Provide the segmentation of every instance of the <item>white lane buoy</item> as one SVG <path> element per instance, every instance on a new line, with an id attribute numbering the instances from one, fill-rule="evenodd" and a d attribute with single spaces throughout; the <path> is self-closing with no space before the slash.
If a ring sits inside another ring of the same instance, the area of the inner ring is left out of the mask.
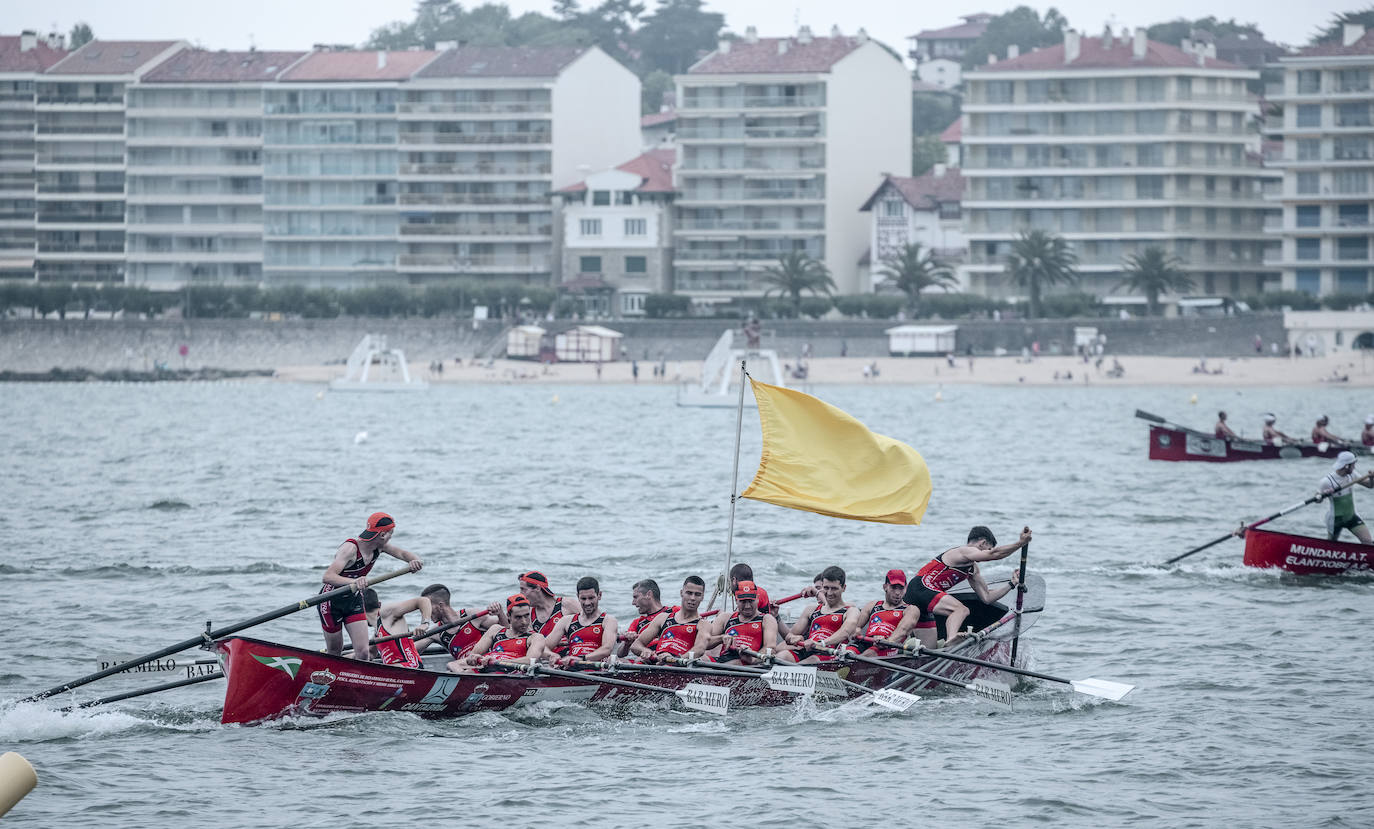
<path id="1" fill-rule="evenodd" d="M 560 401 L 558 393 L 552 396 L 551 403 L 554 404 L 558 404 Z"/>
<path id="2" fill-rule="evenodd" d="M 939 401 L 943 400 L 942 392 L 937 390 L 934 397 L 934 400 Z"/>
<path id="3" fill-rule="evenodd" d="M 367 441 L 368 437 L 368 432 L 364 430 L 359 432 L 355 435 L 354 440 L 355 445 L 361 444 Z"/>
<path id="4" fill-rule="evenodd" d="M 1195 406 L 1198 402 L 1198 398 L 1197 394 L 1193 394 L 1190 398 L 1189 403 Z"/>
<path id="5" fill-rule="evenodd" d="M 325 396 L 324 390 L 320 390 L 315 397 L 316 400 L 323 400 Z"/>

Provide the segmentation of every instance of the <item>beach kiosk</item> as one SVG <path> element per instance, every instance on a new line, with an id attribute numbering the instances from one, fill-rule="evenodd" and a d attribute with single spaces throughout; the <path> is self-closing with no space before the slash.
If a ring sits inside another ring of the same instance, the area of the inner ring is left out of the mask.
<path id="1" fill-rule="evenodd" d="M 542 340 L 547 331 L 538 325 L 519 325 L 510 329 L 507 335 L 506 356 L 513 359 L 536 359 L 540 357 Z"/>
<path id="2" fill-rule="evenodd" d="M 619 358 L 622 333 L 597 325 L 581 325 L 558 334 L 555 339 L 555 355 L 560 362 L 611 362 Z"/>
<path id="3" fill-rule="evenodd" d="M 891 356 L 938 356 L 953 352 L 956 348 L 957 325 L 922 325 L 908 324 L 884 330 L 889 338 L 889 351 Z"/>

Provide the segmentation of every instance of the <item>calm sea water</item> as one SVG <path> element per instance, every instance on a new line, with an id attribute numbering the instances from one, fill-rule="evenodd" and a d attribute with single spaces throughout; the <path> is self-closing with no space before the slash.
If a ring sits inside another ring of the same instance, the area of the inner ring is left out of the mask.
<path id="1" fill-rule="evenodd" d="M 674 408 L 669 390 L 646 387 L 446 387 L 415 395 L 319 395 L 319 386 L 277 384 L 43 385 L 5 385 L 0 400 L 7 550 L 0 563 L 9 619 L 0 638 L 0 747 L 21 752 L 37 767 L 41 784 L 6 818 L 6 827 L 328 827 L 432 822 L 553 826 L 908 825 L 935 819 L 1016 825 L 1363 826 L 1374 824 L 1370 779 L 1374 581 L 1297 579 L 1243 568 L 1235 541 L 1167 569 L 1154 563 L 1308 496 L 1327 467 L 1323 460 L 1216 466 L 1149 463 L 1136 407 L 1206 427 L 1221 407 L 1243 428 L 1271 409 L 1297 434 L 1321 411 L 1352 433 L 1373 403 L 1352 390 L 1204 390 L 1192 408 L 1189 389 L 949 388 L 829 387 L 819 393 L 883 433 L 906 439 L 927 457 L 936 489 L 924 525 L 912 528 L 842 521 L 741 501 L 735 551 L 774 594 L 793 592 L 828 563 L 846 567 L 851 601 L 875 597 L 887 567 L 913 569 L 982 522 L 1009 539 L 1025 523 L 1037 532 L 1029 561 L 1049 582 L 1048 606 L 1028 638 L 1036 667 L 1062 676 L 1114 678 L 1140 687 L 1121 704 L 1087 700 L 1050 683 L 1024 684 L 1011 711 L 958 693 L 932 695 L 907 713 L 836 717 L 816 707 L 734 711 L 724 719 L 649 705 L 629 717 L 569 705 L 435 723 L 393 713 L 242 729 L 217 723 L 222 686 L 214 682 L 74 715 L 9 701 L 94 670 L 96 658 L 138 654 L 312 595 L 335 546 L 379 508 L 398 517 L 397 543 L 425 557 L 426 572 L 384 585 L 383 599 L 412 595 L 431 580 L 447 582 L 461 605 L 508 595 L 518 570 L 541 567 L 562 592 L 587 573 L 602 580 L 609 610 L 629 616 L 629 585 L 648 575 L 670 589 L 691 572 L 711 578 L 723 562 L 735 413 Z M 321 637 L 313 610 L 263 625 L 251 635 L 314 646 Z M 752 474 L 759 447 L 756 414 L 746 412 L 740 485 Z M 162 680 L 110 678 L 80 691 L 88 699 Z M 1322 508 L 1308 507 L 1280 525 L 1318 533 Z"/>

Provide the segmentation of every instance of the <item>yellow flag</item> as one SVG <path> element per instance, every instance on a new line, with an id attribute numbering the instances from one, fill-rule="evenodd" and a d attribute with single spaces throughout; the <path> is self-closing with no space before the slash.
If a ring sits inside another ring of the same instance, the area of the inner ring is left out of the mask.
<path id="1" fill-rule="evenodd" d="M 762 456 L 757 474 L 741 497 L 835 517 L 895 524 L 919 524 L 933 492 L 928 467 L 919 453 L 897 440 L 873 433 L 851 415 L 816 398 L 794 390 L 751 380 L 762 427 Z"/>

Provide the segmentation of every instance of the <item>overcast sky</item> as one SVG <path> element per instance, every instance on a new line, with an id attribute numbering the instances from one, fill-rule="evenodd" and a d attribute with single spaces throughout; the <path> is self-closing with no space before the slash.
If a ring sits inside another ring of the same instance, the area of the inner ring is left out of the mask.
<path id="1" fill-rule="evenodd" d="M 88 21 L 98 37 L 109 39 L 185 39 L 206 48 L 243 49 L 254 43 L 260 49 L 305 49 L 315 43 L 359 43 L 383 23 L 412 18 L 414 0 L 233 0 L 226 2 L 187 0 L 0 0 L 0 25 L 8 35 L 26 28 L 67 32 L 76 21 Z M 984 11 L 999 13 L 1018 4 L 964 0 L 946 0 L 936 3 L 919 0 L 707 0 L 708 8 L 725 14 L 727 29 L 742 33 L 747 25 L 756 25 L 761 36 L 791 34 L 799 22 L 821 35 L 837 24 L 846 35 L 862 28 L 905 53 L 906 37 L 920 30 L 956 24 L 959 15 Z M 1204 4 L 1189 0 L 1157 0 L 1147 3 L 1113 0 L 1063 0 L 1054 4 L 1075 28 L 1096 33 L 1107 23 L 1133 28 L 1183 16 L 1192 18 L 1209 15 L 1257 23 L 1270 39 L 1289 44 L 1304 44 L 1314 30 L 1340 11 L 1361 8 L 1367 0 L 1327 0 L 1213 0 Z M 507 0 L 513 13 L 550 12 L 553 0 Z M 582 6 L 594 6 L 597 0 L 583 0 Z M 1049 4 L 1034 3 L 1042 13 Z M 462 2 L 468 8 L 481 3 Z M 644 0 L 653 9 L 655 0 Z"/>

